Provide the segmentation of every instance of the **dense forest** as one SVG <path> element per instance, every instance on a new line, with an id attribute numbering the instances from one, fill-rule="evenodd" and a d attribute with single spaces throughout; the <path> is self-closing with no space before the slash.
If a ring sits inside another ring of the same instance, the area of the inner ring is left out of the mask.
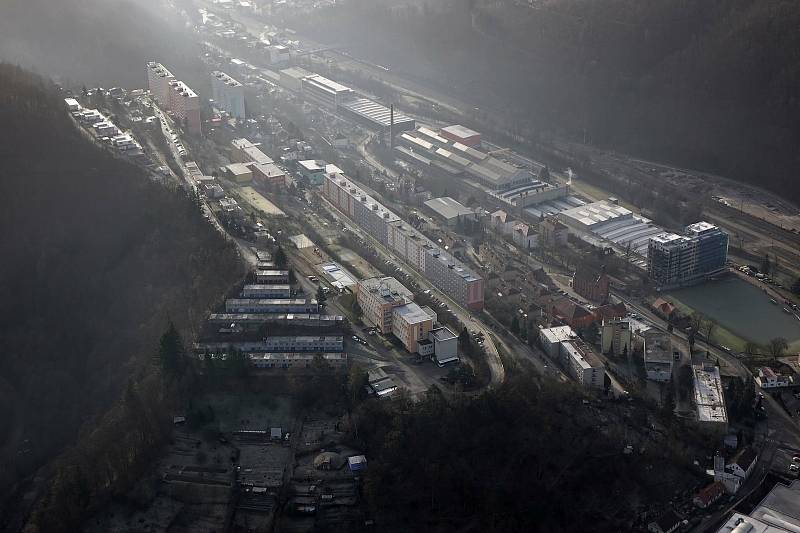
<path id="1" fill-rule="evenodd" d="M 52 458 L 79 434 L 93 431 L 97 419 L 123 392 L 156 352 L 159 338 L 171 320 L 188 336 L 218 298 L 245 274 L 236 249 L 213 229 L 182 189 L 153 183 L 142 169 L 117 159 L 86 140 L 73 124 L 63 105 L 63 93 L 51 83 L 16 66 L 0 64 L 0 181 L 3 193 L 0 203 L 0 251 L 0 342 L 4 348 L 0 363 L 0 488 L 4 495 L 15 482 Z"/>
<path id="2" fill-rule="evenodd" d="M 447 401 L 433 391 L 418 403 L 403 400 L 364 403 L 356 413 L 354 430 L 371 460 L 363 491 L 384 531 L 639 531 L 637 513 L 669 498 L 676 490 L 687 490 L 702 480 L 699 470 L 690 465 L 705 443 L 675 419 L 639 405 L 588 402 L 578 389 L 548 380 L 539 382 L 528 375 L 516 375 L 499 389 L 459 401 Z M 626 443 L 634 446 L 635 454 L 623 454 Z"/>
<path id="3" fill-rule="evenodd" d="M 800 199 L 800 187 L 792 175 L 800 162 L 800 47 L 800 7 L 791 0 L 546 0 L 528 3 L 510 0 L 456 0 L 433 2 L 351 0 L 311 17 L 296 18 L 289 23 L 313 38 L 352 47 L 362 56 L 461 97 L 488 112 L 502 116 L 510 128 L 546 139 L 558 136 L 601 146 L 727 175 Z"/>

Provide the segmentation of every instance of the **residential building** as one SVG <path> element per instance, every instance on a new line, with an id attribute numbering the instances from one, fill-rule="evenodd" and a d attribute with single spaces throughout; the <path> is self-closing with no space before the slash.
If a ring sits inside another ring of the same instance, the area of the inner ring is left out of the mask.
<path id="1" fill-rule="evenodd" d="M 168 107 L 178 122 L 185 126 L 188 132 L 195 134 L 201 133 L 200 102 L 199 96 L 189 87 L 184 82 L 177 80 L 173 80 L 169 82 L 170 91 Z"/>
<path id="2" fill-rule="evenodd" d="M 175 80 L 174 75 L 160 63 L 151 61 L 147 63 L 147 67 L 148 87 L 151 94 L 158 104 L 165 108 L 169 108 L 170 96 L 170 82 Z"/>
<path id="3" fill-rule="evenodd" d="M 250 163 L 267 164 L 275 163 L 274 161 L 260 150 L 260 144 L 255 144 L 244 138 L 236 138 L 231 143 L 231 161 L 246 164 Z"/>
<path id="4" fill-rule="evenodd" d="M 445 222 L 446 226 L 455 226 L 458 221 L 462 221 L 467 219 L 476 221 L 477 217 L 475 210 L 467 207 L 450 197 L 433 198 L 423 203 L 424 205 Z"/>
<path id="5" fill-rule="evenodd" d="M 428 342 L 433 342 L 433 354 L 438 365 L 443 365 L 458 360 L 458 339 L 455 333 L 446 326 L 431 330 L 429 333 Z M 435 318 L 432 320 L 435 322 Z"/>
<path id="6" fill-rule="evenodd" d="M 651 533 L 671 533 L 677 530 L 683 523 L 683 519 L 678 516 L 674 511 L 669 510 L 656 520 L 648 524 L 648 531 Z"/>
<path id="7" fill-rule="evenodd" d="M 243 163 L 234 163 L 224 167 L 225 171 L 229 178 L 238 183 L 247 183 L 252 181 L 253 175 L 252 169 Z"/>
<path id="8" fill-rule="evenodd" d="M 255 277 L 258 284 L 279 284 L 286 285 L 290 284 L 290 276 L 288 270 L 264 269 L 255 270 Z"/>
<path id="9" fill-rule="evenodd" d="M 412 353 L 418 353 L 418 341 L 428 339 L 428 334 L 433 328 L 433 321 L 429 315 L 420 306 L 413 302 L 409 302 L 404 305 L 392 308 L 392 332 L 402 343 L 407 350 Z"/>
<path id="10" fill-rule="evenodd" d="M 363 314 L 363 318 L 366 323 L 378 328 L 384 334 L 391 333 L 393 323 L 392 312 L 393 308 L 405 305 L 411 301 L 413 294 L 394 278 L 390 277 L 364 279 L 357 283 L 356 297 Z"/>
<path id="11" fill-rule="evenodd" d="M 605 367 L 598 355 L 594 353 L 590 346 L 583 342 L 569 326 L 541 329 L 539 338 L 542 348 L 549 357 L 558 361 L 576 381 L 585 387 L 591 389 L 603 388 L 605 384 Z"/>
<path id="12" fill-rule="evenodd" d="M 712 505 L 722 497 L 725 495 L 725 487 L 721 482 L 715 481 L 702 489 L 694 496 L 693 501 L 694 505 L 702 509 L 705 509 Z"/>
<path id="13" fill-rule="evenodd" d="M 580 384 L 587 388 L 594 389 L 600 389 L 604 387 L 605 383 L 605 366 L 598 356 L 593 351 L 590 346 L 577 338 L 561 342 L 562 363 L 569 372 L 572 377 Z"/>
<path id="14" fill-rule="evenodd" d="M 348 360 L 347 353 L 341 352 L 328 353 L 324 352 L 319 353 L 297 352 L 280 352 L 258 353 L 248 353 L 248 355 L 251 365 L 256 368 L 263 369 L 283 369 L 289 371 L 301 371 L 313 368 L 314 361 L 318 356 L 335 371 L 341 371 L 347 368 Z"/>
<path id="15" fill-rule="evenodd" d="M 576 329 L 586 327 L 595 322 L 594 314 L 584 306 L 568 298 L 559 298 L 552 302 L 551 313 L 553 317 Z"/>
<path id="16" fill-rule="evenodd" d="M 610 354 L 618 357 L 631 355 L 633 350 L 633 339 L 634 335 L 629 322 L 626 320 L 607 320 L 602 323 L 601 329 L 601 350 L 603 354 Z"/>
<path id="17" fill-rule="evenodd" d="M 669 335 L 659 330 L 653 328 L 637 334 L 643 346 L 643 352 L 645 371 L 648 379 L 661 382 L 669 382 L 672 378 L 672 373 L 674 358 L 672 343 Z"/>
<path id="18" fill-rule="evenodd" d="M 740 450 L 724 467 L 725 472 L 733 475 L 740 479 L 739 485 L 743 484 L 749 477 L 756 465 L 758 457 L 758 453 L 752 448 L 748 446 Z"/>
<path id="19" fill-rule="evenodd" d="M 700 282 L 724 271 L 727 263 L 728 235 L 716 226 L 707 222 L 699 222 L 686 227 L 685 234 L 663 233 L 650 238 L 648 248 L 648 272 L 651 279 L 662 288 L 680 287 Z"/>
<path id="20" fill-rule="evenodd" d="M 302 335 L 300 336 L 268 336 L 256 341 L 228 341 L 220 342 L 214 341 L 198 342 L 196 346 L 197 350 L 213 353 L 226 353 L 232 348 L 245 353 L 340 353 L 344 351 L 344 341 L 342 335 Z"/>
<path id="21" fill-rule="evenodd" d="M 511 235 L 512 237 L 512 241 L 519 247 L 523 249 L 528 250 L 535 248 L 538 241 L 538 235 L 532 226 L 522 222 L 514 224 Z"/>
<path id="22" fill-rule="evenodd" d="M 240 294 L 242 298 L 276 299 L 290 298 L 291 294 L 291 285 L 271 284 L 246 284 L 243 288 Z"/>
<path id="23" fill-rule="evenodd" d="M 429 239 L 406 224 L 396 215 L 363 191 L 359 186 L 342 174 L 326 174 L 322 191 L 325 198 L 363 230 L 384 245 L 392 249 L 439 288 L 464 307 L 478 311 L 483 308 L 483 279 Z"/>
<path id="24" fill-rule="evenodd" d="M 693 365 L 694 402 L 697 414 L 697 422 L 702 426 L 716 432 L 723 433 L 727 431 L 727 415 L 721 379 L 718 367 L 709 365 Z"/>
<path id="25" fill-rule="evenodd" d="M 792 386 L 794 383 L 793 377 L 789 375 L 785 375 L 777 373 L 769 367 L 759 367 L 757 375 L 755 379 L 756 383 L 763 389 L 779 388 Z"/>
<path id="26" fill-rule="evenodd" d="M 254 180 L 268 186 L 275 188 L 281 188 L 286 186 L 286 173 L 279 167 L 273 163 L 268 163 L 264 164 L 260 163 L 250 163 L 246 164 L 252 171 L 252 176 Z"/>
<path id="27" fill-rule="evenodd" d="M 539 223 L 539 232 L 541 241 L 543 246 L 552 247 L 561 247 L 567 245 L 568 237 L 568 227 L 554 216 L 549 216 Z"/>
<path id="28" fill-rule="evenodd" d="M 72 98 L 65 98 L 64 100 L 65 104 L 67 107 L 68 111 L 73 112 L 80 111 L 82 108 L 80 104 L 76 99 Z"/>
<path id="29" fill-rule="evenodd" d="M 242 119 L 246 117 L 245 109 L 244 88 L 241 83 L 224 72 L 219 71 L 215 71 L 211 73 L 212 89 L 212 97 L 217 108 L 226 112 L 233 118 Z"/>
<path id="30" fill-rule="evenodd" d="M 294 299 L 264 299 L 242 298 L 233 298 L 225 300 L 226 313 L 245 314 L 276 313 L 299 313 L 312 314 L 319 313 L 319 306 L 316 300 Z"/>
<path id="31" fill-rule="evenodd" d="M 592 302 L 603 304 L 607 302 L 609 295 L 610 279 L 603 269 L 596 270 L 589 266 L 584 264 L 577 267 L 572 279 L 572 289 L 579 295 Z"/>

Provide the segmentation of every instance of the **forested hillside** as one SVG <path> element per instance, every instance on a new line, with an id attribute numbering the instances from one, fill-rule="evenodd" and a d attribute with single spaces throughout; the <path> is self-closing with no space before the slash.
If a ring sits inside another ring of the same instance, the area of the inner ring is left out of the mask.
<path id="1" fill-rule="evenodd" d="M 349 44 L 376 61 L 459 95 L 490 112 L 504 115 L 510 128 L 548 137 L 552 134 L 591 142 L 597 145 L 713 171 L 764 186 L 800 200 L 800 188 L 793 176 L 800 160 L 800 35 L 800 5 L 790 0 L 543 0 L 530 3 L 511 0 L 460 0 L 420 3 L 408 8 L 408 2 L 353 0 L 314 17 L 290 21 L 296 27 L 324 33 L 329 42 Z"/>
<path id="2" fill-rule="evenodd" d="M 45 462 L 75 438 L 80 428 L 90 433 L 96 418 L 123 393 L 127 383 L 156 353 L 159 338 L 171 320 L 187 335 L 216 301 L 244 273 L 237 251 L 202 218 L 197 206 L 180 189 L 154 184 L 141 169 L 116 159 L 87 141 L 72 124 L 57 87 L 15 66 L 0 63 L 0 251 L 0 346 L 0 495 L 18 479 Z"/>

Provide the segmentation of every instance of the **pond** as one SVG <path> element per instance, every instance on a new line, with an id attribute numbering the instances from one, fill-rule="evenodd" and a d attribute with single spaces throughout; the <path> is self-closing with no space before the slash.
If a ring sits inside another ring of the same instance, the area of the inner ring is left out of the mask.
<path id="1" fill-rule="evenodd" d="M 718 324 L 741 338 L 764 345 L 772 338 L 784 336 L 795 349 L 800 345 L 800 322 L 795 315 L 798 312 L 787 313 L 783 310 L 784 306 L 779 300 L 778 306 L 770 301 L 770 297 L 761 289 L 735 276 L 723 280 L 713 281 L 700 285 L 668 292 L 666 296 L 715 320 Z"/>

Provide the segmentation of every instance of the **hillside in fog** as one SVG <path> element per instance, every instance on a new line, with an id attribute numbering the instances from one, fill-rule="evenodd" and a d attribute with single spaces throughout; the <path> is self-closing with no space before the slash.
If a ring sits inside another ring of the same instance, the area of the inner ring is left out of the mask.
<path id="1" fill-rule="evenodd" d="M 335 43 L 346 43 L 373 60 L 447 90 L 531 130 L 582 140 L 583 136 L 596 145 L 721 173 L 800 198 L 800 187 L 792 180 L 800 155 L 796 149 L 800 141 L 800 35 L 800 9 L 796 3 L 783 0 L 688 0 L 680 3 L 657 0 L 568 0 L 532 2 L 468 0 L 411 5 L 406 2 L 378 2 L 353 0 L 313 16 L 291 21 L 292 26 Z"/>
<path id="2" fill-rule="evenodd" d="M 183 33 L 184 26 L 155 0 L 58 0 L 8 0 L 0 3 L 0 59 L 32 69 L 46 76 L 57 76 L 66 84 L 132 87 L 143 87 L 146 81 L 144 70 L 145 61 L 156 59 L 169 64 L 184 80 L 202 90 L 207 84 L 194 48 Z"/>

